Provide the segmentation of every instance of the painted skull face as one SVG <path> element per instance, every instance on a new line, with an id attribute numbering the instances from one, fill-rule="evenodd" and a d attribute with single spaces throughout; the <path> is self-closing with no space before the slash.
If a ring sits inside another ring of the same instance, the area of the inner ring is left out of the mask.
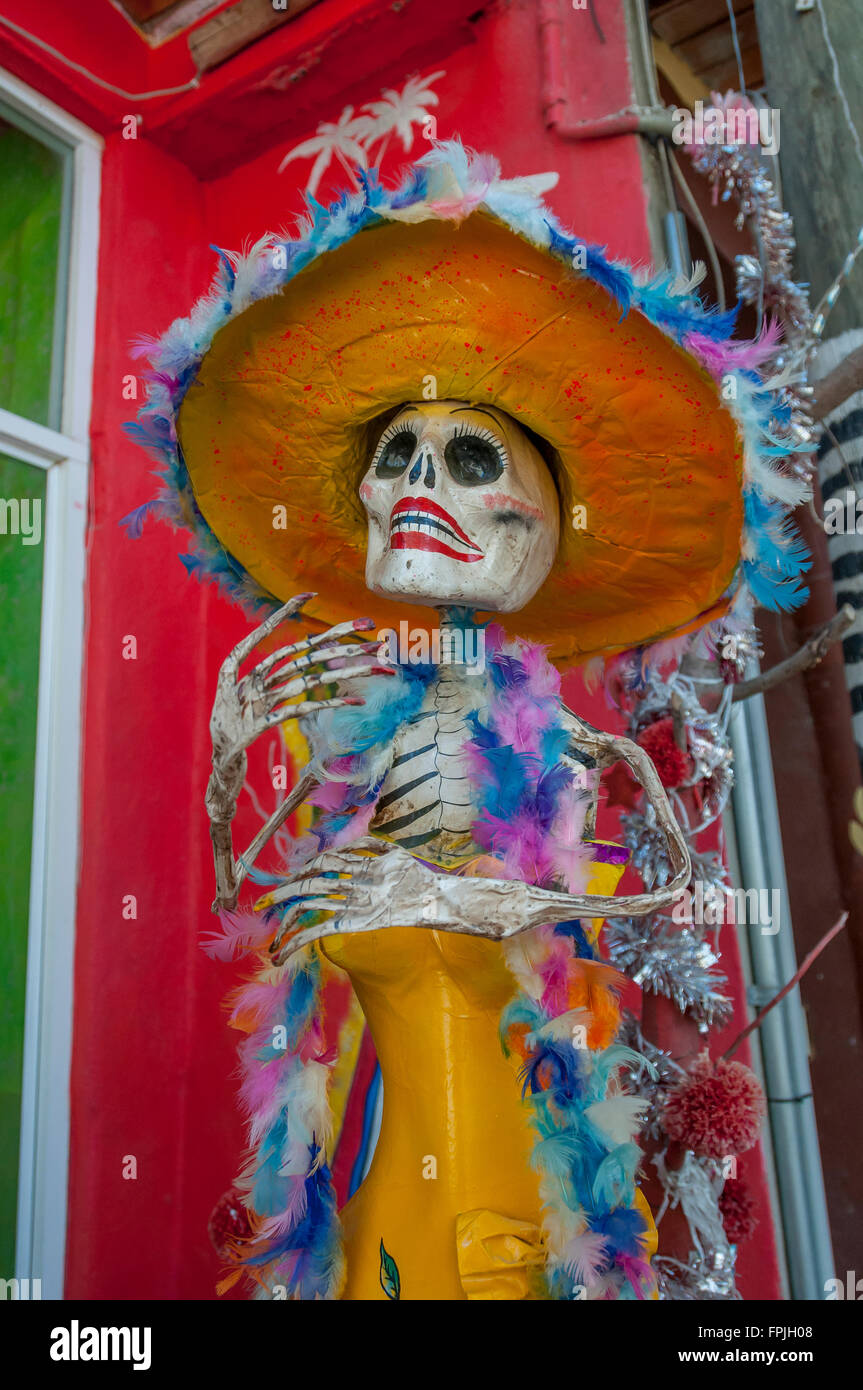
<path id="1" fill-rule="evenodd" d="M 366 582 L 371 592 L 430 606 L 462 605 L 491 612 L 514 612 L 524 607 L 538 590 L 553 564 L 559 537 L 559 503 L 552 477 L 538 450 L 512 418 L 497 409 L 454 400 L 407 404 L 382 433 L 358 492 L 369 518 Z"/>

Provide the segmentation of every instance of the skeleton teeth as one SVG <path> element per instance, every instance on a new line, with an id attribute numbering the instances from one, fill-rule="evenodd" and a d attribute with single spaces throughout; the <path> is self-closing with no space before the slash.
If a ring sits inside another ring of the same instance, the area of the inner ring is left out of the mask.
<path id="1" fill-rule="evenodd" d="M 454 533 L 444 522 L 431 520 L 421 519 L 409 514 L 401 514 L 393 519 L 391 523 L 391 536 L 397 533 L 418 534 L 423 534 L 440 539 L 453 547 L 457 548 L 466 554 L 470 553 L 463 540 Z"/>

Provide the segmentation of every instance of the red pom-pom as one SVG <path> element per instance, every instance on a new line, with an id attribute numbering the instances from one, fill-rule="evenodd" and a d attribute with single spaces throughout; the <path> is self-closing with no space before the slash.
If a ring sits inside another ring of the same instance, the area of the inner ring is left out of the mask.
<path id="1" fill-rule="evenodd" d="M 751 1236 L 759 1223 L 755 1215 L 755 1202 L 742 1179 L 727 1179 L 719 1200 L 720 1211 L 726 1236 L 730 1244 L 737 1245 Z"/>
<path id="2" fill-rule="evenodd" d="M 764 1096 L 758 1080 L 749 1068 L 735 1061 L 711 1060 L 705 1052 L 697 1059 L 684 1081 L 669 1096 L 664 1107 L 662 1122 L 668 1136 L 697 1154 L 717 1159 L 744 1153 L 756 1143 L 764 1110 Z"/>
<path id="3" fill-rule="evenodd" d="M 680 786 L 690 774 L 692 765 L 690 757 L 677 745 L 672 718 L 667 717 L 648 725 L 638 736 L 637 741 L 654 763 L 660 780 L 665 787 L 672 788 Z"/>
<path id="4" fill-rule="evenodd" d="M 238 1189 L 232 1188 L 221 1197 L 212 1211 L 208 1225 L 208 1235 L 217 1253 L 221 1259 L 229 1261 L 237 1258 L 237 1245 L 250 1239 L 252 1235 L 248 1212 L 242 1200 L 242 1195 Z"/>

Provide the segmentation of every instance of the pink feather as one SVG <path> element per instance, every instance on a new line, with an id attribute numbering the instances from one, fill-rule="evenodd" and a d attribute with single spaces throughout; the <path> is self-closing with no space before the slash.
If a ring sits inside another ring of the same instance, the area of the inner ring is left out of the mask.
<path id="1" fill-rule="evenodd" d="M 716 380 L 720 380 L 730 370 L 744 371 L 757 369 L 774 353 L 782 334 L 782 324 L 776 318 L 766 321 L 758 338 L 750 340 L 732 341 L 719 341 L 694 331 L 684 336 L 684 344 L 689 349 Z"/>
<path id="2" fill-rule="evenodd" d="M 537 699 L 560 696 L 561 682 L 560 674 L 547 658 L 547 648 L 519 641 L 519 656 L 526 670 L 532 696 Z"/>
<path id="3" fill-rule="evenodd" d="M 307 799 L 310 804 L 329 811 L 338 811 L 343 807 L 350 791 L 350 786 L 347 782 L 332 781 L 328 780 L 314 789 Z"/>
<path id="4" fill-rule="evenodd" d="M 583 892 L 591 873 L 592 855 L 591 847 L 583 839 L 585 820 L 589 798 L 576 786 L 561 795 L 561 807 L 551 829 L 549 856 L 552 868 L 563 880 L 567 891 L 574 893 Z"/>
<path id="5" fill-rule="evenodd" d="M 368 834 L 376 807 L 376 802 L 371 802 L 355 812 L 345 826 L 333 836 L 330 842 L 330 848 L 334 849 L 349 845 Z"/>
<path id="6" fill-rule="evenodd" d="M 620 1254 L 617 1258 L 616 1263 L 631 1285 L 638 1299 L 643 1300 L 645 1296 L 645 1288 L 652 1289 L 654 1282 L 654 1276 L 648 1263 L 636 1257 Z"/>
<path id="7" fill-rule="evenodd" d="M 222 909 L 219 914 L 222 933 L 214 932 L 201 942 L 201 946 L 207 955 L 214 959 L 229 961 L 250 951 L 262 949 L 273 936 L 274 928 L 272 922 L 267 922 L 256 913 Z"/>
<path id="8" fill-rule="evenodd" d="M 511 746 L 516 753 L 530 752 L 536 748 L 540 737 L 550 723 L 550 714 L 549 710 L 529 699 L 515 699 L 507 709 L 501 712 L 496 721 L 498 736 L 502 743 Z"/>
<path id="9" fill-rule="evenodd" d="M 607 1268 L 607 1240 L 599 1234 L 588 1230 L 568 1241 L 564 1249 L 562 1262 L 564 1267 L 576 1283 L 588 1289 L 594 1288 Z"/>

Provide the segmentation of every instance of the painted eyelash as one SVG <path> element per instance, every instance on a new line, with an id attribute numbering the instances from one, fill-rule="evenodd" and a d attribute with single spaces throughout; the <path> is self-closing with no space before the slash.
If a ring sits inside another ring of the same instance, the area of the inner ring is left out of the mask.
<path id="1" fill-rule="evenodd" d="M 466 436 L 478 438 L 491 445 L 497 453 L 502 465 L 507 465 L 507 454 L 504 445 L 490 430 L 462 423 L 451 437 L 456 438 Z"/>
<path id="2" fill-rule="evenodd" d="M 407 432 L 413 435 L 416 441 L 419 437 L 417 429 L 406 422 L 393 421 L 385 429 L 378 442 L 371 461 L 371 467 L 376 465 L 387 443 L 398 434 Z"/>

